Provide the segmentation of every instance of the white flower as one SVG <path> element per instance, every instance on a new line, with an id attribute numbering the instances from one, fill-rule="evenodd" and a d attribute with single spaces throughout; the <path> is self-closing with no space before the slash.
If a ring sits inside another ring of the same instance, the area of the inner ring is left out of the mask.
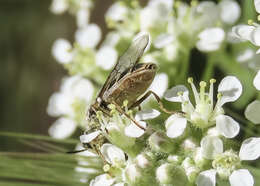
<path id="1" fill-rule="evenodd" d="M 236 136 L 239 132 L 240 128 L 239 123 L 237 123 L 234 119 L 229 116 L 228 116 L 221 114 L 216 117 L 216 128 L 218 132 L 222 135 L 227 138 L 232 138 Z"/>
<path id="2" fill-rule="evenodd" d="M 191 85 L 194 94 L 195 100 L 195 108 L 192 104 L 189 99 L 188 89 L 182 85 L 178 85 L 165 92 L 164 98 L 169 101 L 178 102 L 182 102 L 182 110 L 185 114 L 185 119 L 191 122 L 191 124 L 197 127 L 202 128 L 207 128 L 211 126 L 216 124 L 218 132 L 222 135 L 228 138 L 232 138 L 236 136 L 239 131 L 239 127 L 238 123 L 228 116 L 224 115 L 223 116 L 224 112 L 222 108 L 223 104 L 234 101 L 239 98 L 242 92 L 242 86 L 240 82 L 236 77 L 232 76 L 227 76 L 219 83 L 217 101 L 214 108 L 213 91 L 213 85 L 216 81 L 214 79 L 210 80 L 210 84 L 209 93 L 205 92 L 206 82 L 200 82 L 200 92 L 198 93 L 196 88 L 191 77 L 188 81 Z M 173 123 L 171 124 L 167 124 L 167 134 L 173 134 L 178 136 L 182 134 L 186 125 L 180 125 L 179 122 L 185 124 L 185 122 L 179 117 L 183 117 L 181 115 L 174 120 L 169 119 L 168 123 Z M 174 115 L 170 117 L 175 117 Z"/>
<path id="3" fill-rule="evenodd" d="M 113 179 L 110 175 L 106 174 L 101 174 L 103 175 L 100 175 L 96 177 L 94 178 L 96 179 L 91 180 L 90 185 L 91 186 L 110 186 L 114 183 L 115 179 Z"/>
<path id="4" fill-rule="evenodd" d="M 146 132 L 134 123 L 132 121 L 131 124 L 125 127 L 124 132 L 126 136 L 130 137 L 137 138 L 141 136 Z M 146 122 L 142 121 L 138 121 L 138 124 L 144 128 L 146 128 Z"/>
<path id="5" fill-rule="evenodd" d="M 123 151 L 119 148 L 111 144 L 107 143 L 103 144 L 100 150 L 106 161 L 114 166 L 119 166 L 126 162 L 125 158 L 125 155 Z"/>
<path id="6" fill-rule="evenodd" d="M 255 28 L 254 26 L 244 25 L 238 25 L 233 27 L 232 26 L 232 31 L 236 37 L 237 37 L 242 41 L 251 41 L 251 35 Z"/>
<path id="7" fill-rule="evenodd" d="M 64 115 L 69 116 L 73 119 L 77 113 L 76 112 L 75 108 L 75 104 L 90 104 L 92 97 L 94 93 L 94 88 L 91 82 L 90 81 L 79 76 L 70 76 L 72 77 L 64 78 L 62 82 L 61 89 L 59 92 L 55 93 L 50 97 L 49 102 L 47 109 L 48 114 L 52 116 L 59 116 Z M 83 109 L 85 110 L 85 106 Z M 80 113 L 83 114 L 85 113 Z"/>
<path id="8" fill-rule="evenodd" d="M 219 3 L 220 11 L 220 16 L 223 22 L 227 23 L 228 24 L 233 24 L 237 21 L 240 16 L 241 11 L 240 8 L 239 4 L 235 1 L 231 0 L 224 0 Z"/>
<path id="9" fill-rule="evenodd" d="M 260 46 L 260 26 L 254 23 L 251 25 L 238 25 L 233 27 L 232 30 L 232 31 L 236 37 L 240 39 L 242 41 L 249 41 L 256 46 Z M 257 54 L 260 53 L 260 49 L 259 48 L 256 52 Z"/>
<path id="10" fill-rule="evenodd" d="M 81 143 L 85 144 L 83 143 L 88 143 L 92 141 L 98 137 L 101 133 L 101 131 L 99 130 L 86 134 L 80 136 L 80 138 Z"/>
<path id="11" fill-rule="evenodd" d="M 197 186 L 215 186 L 216 182 L 216 171 L 211 169 L 211 170 L 204 171 L 200 173 L 196 181 Z"/>
<path id="12" fill-rule="evenodd" d="M 71 50 L 72 48 L 70 42 L 65 39 L 61 38 L 58 38 L 54 43 L 52 49 L 52 54 L 59 63 L 65 64 L 71 62 L 73 58 L 73 54 Z"/>
<path id="13" fill-rule="evenodd" d="M 51 136 L 58 139 L 63 139 L 69 137 L 75 130 L 77 125 L 76 124 L 73 120 L 67 118 L 61 117 L 53 123 L 51 127 L 50 127 L 48 131 L 50 136 Z"/>
<path id="14" fill-rule="evenodd" d="M 126 7 L 121 4 L 123 3 L 117 2 L 115 3 L 111 6 L 110 6 L 105 15 L 105 18 L 110 21 L 118 22 L 120 21 L 124 21 L 127 15 L 128 9 L 127 11 L 127 7 Z"/>
<path id="15" fill-rule="evenodd" d="M 214 51 L 219 49 L 221 44 L 225 37 L 225 33 L 223 29 L 217 27 L 215 28 L 208 28 L 204 30 L 198 35 L 199 39 L 199 40 L 196 45 L 199 50 L 207 52 Z"/>
<path id="16" fill-rule="evenodd" d="M 147 120 L 155 118 L 159 116 L 160 114 L 160 112 L 154 109 L 148 109 L 150 110 L 145 110 L 139 111 L 136 113 L 135 118 L 137 121 L 143 120 Z"/>
<path id="17" fill-rule="evenodd" d="M 83 48 L 95 48 L 96 46 L 99 42 L 101 38 L 101 29 L 97 26 L 99 25 L 94 24 L 90 24 L 86 26 L 78 29 L 75 34 L 75 39 L 78 44 Z"/>
<path id="18" fill-rule="evenodd" d="M 154 109 L 150 109 L 152 110 L 145 110 L 137 112 L 135 116 L 135 120 L 144 128 L 146 128 L 146 122 L 142 121 L 152 119 L 160 115 L 160 112 Z M 125 135 L 129 137 L 137 138 L 141 136 L 146 132 L 135 124 L 136 123 L 131 122 L 130 125 L 127 125 L 124 130 Z"/>
<path id="19" fill-rule="evenodd" d="M 254 185 L 254 181 L 253 177 L 248 170 L 244 169 L 240 169 L 235 171 L 230 175 L 229 180 L 231 186 L 252 186 Z"/>
<path id="20" fill-rule="evenodd" d="M 258 158 L 259 158 L 260 154 L 260 138 L 252 137 L 253 138 L 249 138 L 245 140 L 242 144 L 241 148 L 240 149 L 239 156 L 241 160 L 254 160 Z"/>
<path id="21" fill-rule="evenodd" d="M 248 61 L 254 57 L 254 51 L 252 49 L 248 48 L 247 49 L 239 53 L 236 59 L 237 61 L 242 63 Z"/>
<path id="22" fill-rule="evenodd" d="M 209 170 L 201 172 L 198 177 L 196 182 L 197 186 L 207 186 L 205 185 L 215 186 L 216 184 L 216 172 L 221 178 L 225 179 L 229 178 L 230 185 L 233 186 L 252 186 L 254 185 L 254 181 L 253 177 L 249 171 L 245 169 L 239 169 L 240 167 L 240 161 L 247 160 L 255 160 L 260 157 L 260 138 L 253 137 L 247 139 L 243 142 L 238 155 L 232 151 L 218 152 L 218 154 L 215 154 L 213 158 L 214 158 L 213 162 L 212 162 L 214 169 Z M 212 148 L 216 150 L 217 150 L 217 146 L 216 146 Z"/>
<path id="23" fill-rule="evenodd" d="M 254 101 L 248 105 L 245 111 L 245 114 L 246 118 L 255 124 L 260 124 L 260 116 L 259 112 L 260 108 L 260 101 L 258 100 L 256 100 Z"/>
<path id="24" fill-rule="evenodd" d="M 53 0 L 50 8 L 51 11 L 56 14 L 61 14 L 67 10 L 69 6 L 68 3 L 68 1 L 66 0 Z"/>
<path id="25" fill-rule="evenodd" d="M 141 30 L 143 31 L 147 31 L 152 28 L 159 28 L 163 25 L 168 21 L 169 15 L 172 10 L 173 1 L 171 0 L 166 0 L 168 1 L 162 0 L 159 0 L 155 1 L 150 1 L 146 7 L 141 10 L 140 15 L 140 22 Z"/>
<path id="26" fill-rule="evenodd" d="M 87 9 L 82 9 L 78 10 L 76 14 L 77 22 L 77 26 L 81 28 L 84 27 L 86 27 L 88 25 L 90 16 L 90 11 Z"/>
<path id="27" fill-rule="evenodd" d="M 258 0 L 254 0 L 254 2 L 255 8 L 258 13 L 260 13 L 260 1 Z"/>
<path id="28" fill-rule="evenodd" d="M 174 41 L 174 39 L 173 35 L 165 33 L 164 34 L 160 34 L 154 41 L 153 43 L 156 48 L 162 48 L 166 46 Z"/>
<path id="29" fill-rule="evenodd" d="M 253 81 L 253 84 L 257 90 L 260 90 L 260 70 L 259 70 L 256 75 Z"/>
<path id="30" fill-rule="evenodd" d="M 167 90 L 168 86 L 168 77 L 166 73 L 160 73 L 156 75 L 150 87 L 149 86 L 149 90 L 153 91 L 154 92 L 160 97 L 162 97 L 164 93 Z"/>
<path id="31" fill-rule="evenodd" d="M 201 148 L 203 157 L 208 159 L 212 159 L 217 155 L 221 154 L 223 151 L 223 143 L 221 139 L 215 136 L 205 136 L 201 141 Z"/>
<path id="32" fill-rule="evenodd" d="M 105 70 L 109 70 L 110 69 L 114 66 L 116 62 L 118 57 L 117 52 L 113 47 L 108 46 L 104 46 L 98 50 L 96 54 L 96 64 Z"/>
<path id="33" fill-rule="evenodd" d="M 175 115 L 172 115 L 167 119 L 165 123 L 165 127 L 167 131 L 167 133 L 166 133 L 168 137 L 173 138 L 180 137 L 178 136 L 182 135 L 185 129 L 187 124 L 187 120 L 185 118 L 181 117 L 177 114 L 173 114 Z"/>

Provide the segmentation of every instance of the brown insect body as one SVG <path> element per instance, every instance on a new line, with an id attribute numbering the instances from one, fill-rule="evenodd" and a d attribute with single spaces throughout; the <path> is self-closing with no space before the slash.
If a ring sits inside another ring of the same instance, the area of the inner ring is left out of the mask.
<path id="1" fill-rule="evenodd" d="M 101 111 L 105 114 L 109 115 L 109 110 L 107 106 L 111 103 L 117 104 L 118 106 L 122 106 L 123 101 L 128 100 L 130 107 L 137 99 L 137 98 L 145 92 L 152 82 L 156 73 L 157 67 L 154 63 L 148 63 L 138 64 L 139 60 L 143 53 L 149 42 L 149 35 L 143 35 L 133 41 L 133 42 L 127 50 L 119 59 L 113 70 L 112 70 L 105 83 L 98 95 L 94 103 L 90 107 L 88 111 L 88 120 L 96 120 L 96 111 Z"/>
<path id="2" fill-rule="evenodd" d="M 141 64 L 135 65 L 139 67 L 135 69 L 135 70 L 131 72 L 132 71 L 129 72 L 124 76 L 106 92 L 104 93 L 103 98 L 104 101 L 110 103 L 114 102 L 121 106 L 126 99 L 130 108 L 132 104 L 136 102 L 137 98 L 140 96 L 148 89 L 154 78 L 156 73 L 157 67 L 155 64 L 151 63 L 144 63 L 146 64 Z"/>

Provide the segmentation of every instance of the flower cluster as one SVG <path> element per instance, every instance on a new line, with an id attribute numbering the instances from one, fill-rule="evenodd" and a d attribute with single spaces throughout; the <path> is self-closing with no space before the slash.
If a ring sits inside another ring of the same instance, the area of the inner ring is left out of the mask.
<path id="1" fill-rule="evenodd" d="M 104 160 L 104 173 L 92 180 L 90 185 L 95 186 L 101 184 L 109 186 L 112 185 L 145 185 L 149 184 L 158 185 L 171 184 L 180 186 L 190 184 L 196 184 L 199 186 L 215 186 L 217 178 L 221 180 L 228 180 L 232 186 L 236 186 L 243 179 L 244 186 L 252 186 L 254 182 L 253 178 L 249 171 L 242 166 L 242 161 L 247 160 L 256 160 L 260 155 L 259 147 L 260 143 L 260 138 L 250 138 L 244 141 L 238 153 L 232 146 L 226 149 L 229 140 L 237 135 L 240 129 L 239 124 L 231 117 L 224 114 L 223 104 L 237 100 L 240 96 L 242 92 L 242 86 L 239 80 L 233 76 L 226 76 L 220 83 L 218 87 L 217 100 L 214 105 L 213 89 L 214 79 L 210 80 L 210 85 L 209 92 L 206 92 L 206 82 L 200 82 L 200 91 L 198 92 L 195 87 L 191 78 L 188 79 L 193 91 L 195 102 L 194 106 L 189 99 L 188 90 L 184 85 L 175 86 L 165 92 L 164 98 L 170 101 L 181 102 L 182 108 L 182 112 L 171 115 L 165 122 L 165 131 L 157 130 L 151 125 L 147 124 L 144 120 L 150 120 L 157 117 L 160 113 L 155 110 L 147 110 L 136 112 L 134 119 L 147 130 L 141 129 L 137 126 L 128 118 L 118 113 L 113 105 L 109 106 L 111 110 L 111 117 L 106 117 L 101 113 L 97 114 L 101 125 L 100 130 L 85 134 L 80 137 L 82 144 L 90 143 L 101 135 L 111 143 L 105 143 L 100 145 L 100 152 Z M 127 113 L 132 115 L 132 111 L 127 109 L 126 104 L 124 104 Z"/>
<path id="2" fill-rule="evenodd" d="M 239 25 L 231 28 L 240 17 L 241 10 L 237 2 L 233 0 L 223 0 L 216 3 L 212 1 L 193 1 L 189 4 L 181 1 L 165 0 L 149 0 L 144 7 L 137 0 L 129 1 L 116 1 L 110 6 L 105 14 L 105 21 L 110 31 L 102 37 L 102 31 L 98 25 L 90 22 L 90 16 L 94 3 L 90 0 L 53 0 L 50 8 L 53 13 L 60 14 L 67 11 L 76 17 L 77 25 L 73 43 L 64 38 L 59 38 L 53 43 L 52 52 L 54 57 L 68 72 L 70 76 L 63 79 L 60 89 L 50 97 L 47 109 L 48 114 L 60 118 L 49 128 L 49 134 L 56 138 L 68 138 L 79 126 L 85 133 L 79 137 L 84 147 L 96 147 L 85 152 L 89 156 L 99 156 L 103 163 L 103 172 L 93 179 L 83 178 L 79 181 L 86 183 L 89 182 L 91 186 L 156 185 L 171 185 L 184 186 L 188 185 L 207 186 L 214 186 L 221 182 L 229 182 L 231 186 L 253 186 L 254 182 L 253 175 L 243 166 L 244 160 L 256 160 L 260 155 L 260 137 L 251 137 L 245 140 L 239 149 L 234 139 L 240 131 L 240 124 L 224 111 L 223 104 L 236 101 L 242 95 L 242 85 L 236 76 L 226 76 L 220 83 L 214 96 L 214 89 L 215 79 L 211 79 L 207 89 L 207 82 L 200 81 L 198 91 L 191 77 L 187 79 L 193 94 L 193 99 L 189 94 L 188 88 L 182 84 L 168 89 L 168 85 L 179 84 L 186 80 L 190 53 L 193 48 L 210 56 L 218 51 L 224 51 L 227 42 L 249 41 L 255 45 L 260 47 L 259 30 L 259 24 L 250 21 L 250 25 Z M 85 118 L 87 110 L 93 102 L 96 94 L 120 56 L 139 31 L 149 33 L 151 41 L 141 62 L 150 61 L 156 63 L 161 68 L 149 89 L 155 92 L 159 97 L 171 102 L 179 102 L 181 106 L 181 112 L 177 112 L 164 119 L 165 115 L 159 116 L 160 112 L 151 108 L 152 102 L 147 100 L 144 104 L 144 110 L 136 112 L 127 109 L 127 99 L 122 106 L 127 115 L 121 115 L 113 104 L 108 105 L 111 118 L 97 111 L 98 128 L 88 129 Z M 257 67 L 258 58 L 253 49 L 248 49 L 236 56 L 237 62 L 249 62 L 252 68 Z M 260 101 L 256 100 L 246 108 L 245 115 L 250 121 L 256 124 L 260 123 L 258 108 L 260 109 Z M 260 91 L 260 72 L 258 72 L 253 82 L 256 88 Z M 77 172 L 91 173 L 91 170 L 84 170 L 75 168 Z M 84 165 L 90 162 L 80 160 L 78 165 Z M 259 2 L 255 0 L 255 5 L 258 12 Z"/>
<path id="3" fill-rule="evenodd" d="M 87 79 L 89 85 L 81 85 L 75 81 L 76 85 L 71 84 L 72 89 L 74 86 L 81 87 L 87 98 L 78 97 L 67 94 L 63 94 L 62 85 L 58 95 L 55 93 L 50 99 L 48 109 L 48 113 L 52 116 L 57 116 L 66 117 L 66 120 L 58 120 L 58 123 L 63 123 L 69 119 L 71 124 L 75 122 L 75 126 L 82 126 L 83 113 L 81 108 L 86 107 L 93 101 L 92 94 L 97 92 L 99 85 L 103 84 L 109 72 L 132 39 L 139 31 L 149 32 L 152 42 L 149 50 L 143 58 L 144 61 L 151 61 L 156 63 L 160 63 L 161 72 L 156 75 L 155 80 L 150 88 L 161 97 L 168 87 L 168 83 L 174 79 L 178 82 L 184 81 L 185 74 L 179 76 L 177 70 L 182 64 L 184 59 L 188 60 L 189 51 L 195 47 L 204 52 L 208 52 L 218 50 L 223 43 L 230 25 L 234 24 L 240 16 L 240 8 L 236 1 L 230 0 L 224 0 L 217 4 L 208 1 L 202 2 L 192 1 L 190 5 L 182 2 L 175 2 L 172 0 L 150 0 L 145 7 L 141 6 L 138 1 L 126 2 L 118 1 L 112 4 L 105 14 L 105 18 L 108 28 L 114 29 L 102 38 L 104 38 L 101 44 L 102 32 L 97 24 L 91 23 L 89 17 L 94 5 L 91 0 L 53 0 L 50 9 L 54 14 L 60 14 L 67 11 L 76 16 L 78 28 L 75 33 L 75 41 L 72 43 L 64 38 L 58 38 L 54 43 L 52 49 L 52 53 L 55 59 L 64 66 L 71 76 L 75 76 Z M 55 107 L 64 108 L 68 111 L 57 114 L 52 112 L 57 112 Z M 50 134 L 55 137 L 55 132 L 57 128 L 57 123 Z M 171 72 L 167 73 L 169 64 L 172 65 Z M 75 103 L 82 99 L 85 101 L 80 105 Z M 62 97 L 66 95 L 70 96 L 69 101 Z M 63 131 L 67 133 L 64 137 L 68 137 L 71 132 Z M 79 108 L 81 113 L 75 114 Z M 72 97 L 78 100 L 71 100 Z M 88 89 L 87 93 L 84 89 Z"/>
<path id="4" fill-rule="evenodd" d="M 248 24 L 250 25 L 238 25 L 233 27 L 232 30 L 234 34 L 239 40 L 240 41 L 249 41 L 254 45 L 258 47 L 260 46 L 260 24 L 256 23 L 249 19 Z M 258 111 L 260 107 L 260 102 L 259 100 L 255 100 L 246 107 L 245 114 L 246 118 L 255 124 L 259 124 L 260 122 L 260 118 L 258 114 Z M 256 55 L 253 55 L 252 50 L 248 49 L 243 56 L 246 60 L 253 59 L 254 61 L 251 66 L 255 69 L 259 69 L 258 62 L 260 60 L 257 60 L 259 56 L 260 51 L 259 48 L 256 52 Z M 260 71 L 258 71 L 254 79 L 253 84 L 257 90 L 260 90 Z M 260 4 L 258 0 L 254 0 L 255 10 L 256 8 L 257 13 L 260 13 Z M 260 16 L 258 16 L 259 20 Z"/>

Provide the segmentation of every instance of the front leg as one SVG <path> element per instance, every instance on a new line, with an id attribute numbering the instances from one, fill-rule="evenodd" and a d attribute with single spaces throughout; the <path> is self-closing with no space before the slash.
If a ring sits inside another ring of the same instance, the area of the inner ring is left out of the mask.
<path id="1" fill-rule="evenodd" d="M 112 104 L 114 104 L 116 108 L 116 110 L 120 113 L 124 115 L 128 118 L 133 122 L 135 122 L 133 123 L 141 129 L 144 130 L 147 130 L 142 126 L 134 119 L 128 114 L 114 101 L 112 101 Z"/>
<path id="2" fill-rule="evenodd" d="M 146 93 L 146 94 L 130 106 L 129 109 L 132 109 L 138 106 L 139 107 L 141 103 L 151 95 L 153 95 L 158 103 L 161 110 L 162 110 L 166 113 L 171 114 L 181 114 L 179 113 L 183 114 L 183 112 L 181 111 L 170 111 L 165 108 L 164 107 L 162 102 L 161 101 L 160 97 L 154 92 L 150 90 Z"/>

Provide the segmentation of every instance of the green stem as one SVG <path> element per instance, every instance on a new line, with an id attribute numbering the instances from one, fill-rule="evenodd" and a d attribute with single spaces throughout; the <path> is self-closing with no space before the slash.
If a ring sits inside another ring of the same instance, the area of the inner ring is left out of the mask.
<path id="1" fill-rule="evenodd" d="M 0 136 L 10 137 L 26 139 L 31 139 L 47 141 L 59 143 L 76 144 L 80 141 L 73 139 L 56 139 L 49 136 L 36 135 L 24 133 L 5 132 L 0 132 Z"/>
<path id="2" fill-rule="evenodd" d="M 213 59 L 215 58 L 212 58 L 209 54 L 208 59 L 208 60 L 206 64 L 206 67 L 203 73 L 202 80 L 206 81 L 206 82 L 210 80 L 213 76 L 214 70 L 214 63 Z"/>

